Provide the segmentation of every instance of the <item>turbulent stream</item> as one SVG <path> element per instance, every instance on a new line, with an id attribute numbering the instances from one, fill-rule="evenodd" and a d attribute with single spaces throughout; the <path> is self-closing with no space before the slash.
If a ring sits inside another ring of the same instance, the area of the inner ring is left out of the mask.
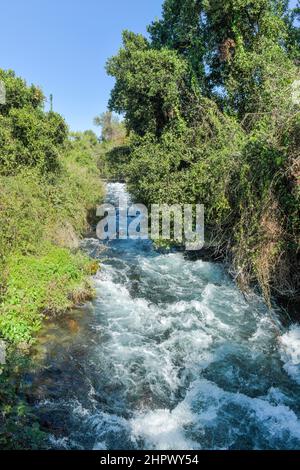
<path id="1" fill-rule="evenodd" d="M 162 449 L 300 449 L 300 327 L 295 325 L 287 328 L 281 325 L 277 313 L 268 311 L 259 297 L 246 299 L 226 273 L 221 264 L 187 259 L 183 252 L 162 253 L 155 250 L 149 241 L 114 241 L 107 244 L 104 253 L 99 240 L 86 238 L 82 246 L 91 256 L 102 258 L 102 268 L 95 277 L 97 296 L 95 301 L 58 321 L 46 325 L 36 352 L 35 367 L 26 376 L 32 408 L 49 435 L 49 447 L 56 449 Z M 119 196 L 126 192 L 123 184 L 108 184 L 107 202 L 117 202 Z"/>

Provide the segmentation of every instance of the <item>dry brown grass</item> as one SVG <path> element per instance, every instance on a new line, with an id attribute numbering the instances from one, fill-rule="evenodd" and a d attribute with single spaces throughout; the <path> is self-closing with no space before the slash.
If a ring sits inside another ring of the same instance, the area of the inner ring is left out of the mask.
<path id="1" fill-rule="evenodd" d="M 266 205 L 261 217 L 260 226 L 261 233 L 259 238 L 261 241 L 257 249 L 257 255 L 255 261 L 255 268 L 258 280 L 267 301 L 270 302 L 272 284 L 277 277 L 279 272 L 279 268 L 282 264 L 283 254 L 280 249 L 281 242 L 284 237 L 284 230 L 281 224 L 282 218 L 277 201 L 271 197 Z"/>
<path id="2" fill-rule="evenodd" d="M 58 246 L 70 249 L 75 249 L 79 248 L 79 238 L 73 226 L 67 221 L 57 222 L 51 233 L 50 237 L 52 242 Z"/>

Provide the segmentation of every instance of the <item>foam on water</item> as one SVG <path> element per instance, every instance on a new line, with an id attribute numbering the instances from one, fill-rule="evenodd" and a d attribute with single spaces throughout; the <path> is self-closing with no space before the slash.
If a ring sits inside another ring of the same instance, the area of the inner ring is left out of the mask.
<path id="1" fill-rule="evenodd" d="M 164 409 L 152 411 L 143 414 L 141 413 L 131 420 L 132 438 L 137 444 L 141 439 L 143 442 L 143 446 L 148 449 L 163 450 L 191 450 L 198 447 L 197 443 L 193 441 L 186 436 L 184 431 L 185 427 L 193 423 L 194 415 L 184 403 L 182 403 L 173 410 Z"/>
<path id="2" fill-rule="evenodd" d="M 254 449 L 277 448 L 283 446 L 288 449 L 293 449 L 299 445 L 300 435 L 300 423 L 295 413 L 288 407 L 284 405 L 274 405 L 269 403 L 267 397 L 251 398 L 243 394 L 227 392 L 209 381 L 203 379 L 194 382 L 181 403 L 173 411 L 163 410 L 152 411 L 137 416 L 132 422 L 133 436 L 143 438 L 148 447 L 158 450 L 171 449 L 181 449 L 185 450 L 207 448 L 220 450 L 234 448 L 250 448 Z"/>
<path id="3" fill-rule="evenodd" d="M 300 385 L 300 326 L 293 325 L 280 339 L 281 347 L 281 357 L 284 362 L 284 368 L 287 373 Z"/>
<path id="4" fill-rule="evenodd" d="M 293 325 L 287 332 L 275 322 L 261 300 L 256 297 L 246 300 L 219 264 L 188 260 L 183 253 L 157 253 L 148 241 L 116 241 L 108 244 L 101 270 L 95 278 L 97 298 L 84 321 L 77 339 L 64 340 L 64 345 L 49 346 L 49 361 L 39 381 L 50 398 L 37 404 L 38 412 L 56 429 L 56 435 L 52 434 L 50 445 L 56 448 L 119 449 L 134 448 L 170 449 L 300 449 L 299 393 L 300 389 L 300 327 Z M 124 194 L 124 185 L 108 185 L 108 199 L 114 201 Z M 84 248 L 97 258 L 99 241 L 85 239 Z M 69 387 L 73 368 L 79 385 Z M 53 383 L 53 374 L 56 381 L 55 393 Z"/>

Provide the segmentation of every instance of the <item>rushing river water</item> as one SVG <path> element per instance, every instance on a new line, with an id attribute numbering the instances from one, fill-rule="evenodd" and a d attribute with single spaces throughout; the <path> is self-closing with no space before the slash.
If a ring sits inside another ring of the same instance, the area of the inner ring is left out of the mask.
<path id="1" fill-rule="evenodd" d="M 95 278 L 97 297 L 93 303 L 46 327 L 40 342 L 35 369 L 27 374 L 33 410 L 49 433 L 49 447 L 62 449 L 300 449 L 300 326 L 291 326 L 288 330 L 282 327 L 274 312 L 269 313 L 260 299 L 246 300 L 220 265 L 199 260 L 191 261 L 180 252 L 164 254 L 156 252 L 149 241 L 115 241 L 108 244 L 105 252 L 101 251 L 101 243 L 95 239 L 86 239 L 83 248 L 93 256 L 102 258 L 102 269 Z M 122 184 L 109 184 L 107 200 L 115 203 L 125 190 Z"/>

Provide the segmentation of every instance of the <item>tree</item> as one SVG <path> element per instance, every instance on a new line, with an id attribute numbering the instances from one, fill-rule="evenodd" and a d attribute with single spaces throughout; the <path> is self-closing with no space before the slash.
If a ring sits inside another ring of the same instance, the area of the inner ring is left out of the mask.
<path id="1" fill-rule="evenodd" d="M 212 92 L 222 102 L 223 108 L 237 114 L 242 119 L 246 113 L 263 112 L 270 112 L 282 89 L 288 87 L 295 76 L 295 69 L 287 53 L 287 41 L 288 37 L 285 17 L 288 5 L 287 0 L 205 0 L 204 5 L 206 20 L 206 59 L 209 72 L 208 78 Z"/>
<path id="2" fill-rule="evenodd" d="M 163 5 L 163 10 L 162 19 L 154 21 L 148 28 L 150 34 L 152 47 L 159 49 L 166 47 L 169 49 L 174 49 L 187 60 L 191 67 L 193 76 L 197 81 L 202 91 L 205 91 L 205 65 L 204 61 L 205 49 L 205 25 L 204 21 L 202 0 L 166 0 Z"/>
<path id="3" fill-rule="evenodd" d="M 116 144 L 118 143 L 122 143 L 125 137 L 125 129 L 124 124 L 120 121 L 118 117 L 114 115 L 111 111 L 106 112 L 101 114 L 102 115 L 94 117 L 94 124 L 102 128 L 101 137 L 102 141 L 107 142 L 112 142 Z"/>
<path id="4" fill-rule="evenodd" d="M 107 72 L 116 78 L 116 84 L 112 92 L 109 104 L 110 110 L 125 114 L 125 121 L 128 129 L 134 131 L 139 135 L 144 135 L 149 131 L 159 137 L 167 126 L 177 126 L 181 121 L 181 100 L 184 83 L 188 76 L 188 69 L 186 61 L 178 56 L 176 52 L 165 48 L 158 50 L 152 48 L 143 36 L 124 31 L 123 36 L 123 47 L 116 56 L 111 58 L 107 64 Z"/>
<path id="5" fill-rule="evenodd" d="M 168 0 L 164 2 L 162 19 L 153 23 L 148 29 L 151 37 L 151 47 L 160 49 L 165 47 L 175 50 L 187 60 L 202 94 L 217 100 L 221 108 L 237 114 L 242 118 L 249 112 L 269 112 L 274 103 L 272 96 L 278 88 L 287 87 L 295 74 L 292 62 L 287 60 L 287 49 L 292 47 L 290 43 L 292 41 L 294 54 L 299 28 L 289 27 L 287 23 L 293 24 L 297 9 L 289 20 L 288 0 Z"/>
<path id="6" fill-rule="evenodd" d="M 289 40 L 288 44 L 289 52 L 291 56 L 295 61 L 296 65 L 300 66 L 300 26 L 299 28 L 300 22 L 300 1 L 298 0 L 297 6 L 286 14 L 286 22 L 288 26 L 289 34 L 288 38 Z"/>
<path id="7" fill-rule="evenodd" d="M 52 112 L 47 113 L 43 111 L 44 96 L 39 88 L 33 86 L 28 86 L 24 80 L 15 76 L 14 72 L 10 71 L 5 71 L 0 69 L 0 79 L 4 82 L 6 90 L 6 103 L 0 106 L 0 174 L 14 174 L 26 167 L 37 167 L 41 172 L 45 173 L 57 171 L 59 167 L 60 150 L 67 139 L 68 132 L 68 128 L 64 120 L 59 114 Z"/>
<path id="8" fill-rule="evenodd" d="M 6 104 L 0 104 L 0 114 L 5 115 L 9 113 L 10 109 L 18 109 L 28 105 L 34 108 L 42 108 L 45 98 L 41 90 L 37 87 L 32 84 L 29 88 L 26 83 L 22 78 L 16 77 L 15 73 L 11 70 L 5 71 L 0 68 L 0 80 L 5 84 L 6 94 Z"/>

